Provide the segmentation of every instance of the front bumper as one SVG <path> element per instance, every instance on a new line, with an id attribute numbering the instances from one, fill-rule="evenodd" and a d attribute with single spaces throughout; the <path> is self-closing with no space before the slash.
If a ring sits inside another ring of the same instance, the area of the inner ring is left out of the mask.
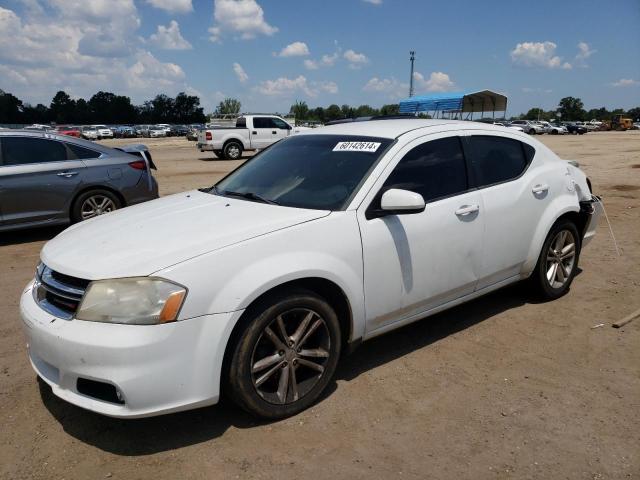
<path id="1" fill-rule="evenodd" d="M 591 199 L 592 200 L 580 202 L 581 212 L 587 213 L 588 217 L 583 234 L 582 247 L 586 246 L 591 241 L 595 235 L 598 224 L 603 211 L 603 206 L 600 197 L 593 195 Z"/>
<path id="2" fill-rule="evenodd" d="M 127 418 L 145 417 L 200 407 L 217 403 L 219 396 L 220 376 L 225 347 L 233 326 L 242 312 L 208 315 L 161 325 L 126 325 L 59 319 L 42 310 L 34 301 L 31 282 L 21 296 L 20 311 L 27 339 L 30 362 L 38 375 L 50 385 L 54 394 L 70 403 L 95 412 L 114 417 Z M 78 380 L 98 382 L 115 387 L 122 402 L 107 401 L 80 392 Z"/>

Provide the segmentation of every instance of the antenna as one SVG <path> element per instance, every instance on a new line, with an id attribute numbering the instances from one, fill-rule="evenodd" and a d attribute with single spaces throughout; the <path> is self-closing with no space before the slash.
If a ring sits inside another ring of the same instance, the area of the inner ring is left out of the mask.
<path id="1" fill-rule="evenodd" d="M 414 93 L 414 67 L 415 55 L 415 51 L 410 51 L 410 61 L 411 65 L 410 72 L 410 80 L 409 97 L 412 97 Z"/>

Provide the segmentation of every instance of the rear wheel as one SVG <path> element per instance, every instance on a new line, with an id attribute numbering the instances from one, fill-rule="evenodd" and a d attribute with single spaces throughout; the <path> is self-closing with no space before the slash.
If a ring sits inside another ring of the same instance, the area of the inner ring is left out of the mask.
<path id="1" fill-rule="evenodd" d="M 214 153 L 218 158 L 223 159 L 224 157 L 224 155 L 222 150 L 214 150 Z"/>
<path id="2" fill-rule="evenodd" d="M 236 160 L 241 158 L 242 154 L 242 145 L 236 142 L 228 142 L 224 147 L 223 153 L 225 158 L 229 160 Z"/>
<path id="3" fill-rule="evenodd" d="M 309 407 L 316 401 L 333 377 L 341 350 L 341 332 L 335 311 L 323 298 L 310 291 L 300 289 L 279 294 L 257 305 L 247 319 L 245 328 L 233 348 L 227 380 L 232 398 L 244 409 L 255 416 L 271 419 L 284 418 L 298 413 Z"/>
<path id="4" fill-rule="evenodd" d="M 535 129 L 531 129 L 527 132 L 531 135 L 535 135 L 536 132 Z"/>
<path id="5" fill-rule="evenodd" d="M 576 273 L 581 247 L 580 238 L 575 224 L 569 220 L 561 220 L 553 226 L 544 243 L 533 277 L 543 295 L 549 299 L 557 299 L 568 291 Z"/>
<path id="6" fill-rule="evenodd" d="M 122 203 L 118 197 L 111 192 L 104 190 L 90 190 L 80 195 L 74 202 L 72 210 L 72 220 L 74 223 L 114 211 L 122 207 Z"/>

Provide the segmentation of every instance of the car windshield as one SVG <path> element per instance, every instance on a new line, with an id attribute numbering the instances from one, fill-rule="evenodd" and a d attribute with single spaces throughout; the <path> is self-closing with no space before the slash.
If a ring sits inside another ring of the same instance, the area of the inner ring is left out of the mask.
<path id="1" fill-rule="evenodd" d="M 218 183 L 210 192 L 214 194 L 245 198 L 249 200 L 300 208 L 328 210 L 338 210 L 343 209 L 392 141 L 391 139 L 383 138 L 341 135 L 299 135 L 282 140 L 254 157 Z"/>

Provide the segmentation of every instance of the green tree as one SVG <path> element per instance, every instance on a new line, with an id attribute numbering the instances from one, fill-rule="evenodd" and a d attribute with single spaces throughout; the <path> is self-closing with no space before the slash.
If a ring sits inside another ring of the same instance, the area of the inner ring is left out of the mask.
<path id="1" fill-rule="evenodd" d="M 174 102 L 175 122 L 188 123 L 205 122 L 205 117 L 202 106 L 200 108 L 200 99 L 196 96 L 188 95 L 184 92 L 180 92 L 175 98 Z"/>
<path id="2" fill-rule="evenodd" d="M 0 123 L 21 123 L 23 114 L 23 102 L 13 95 L 0 90 Z"/>
<path id="3" fill-rule="evenodd" d="M 65 91 L 58 91 L 52 99 L 49 109 L 51 120 L 57 123 L 66 123 L 74 121 L 75 113 L 76 103 Z"/>
<path id="4" fill-rule="evenodd" d="M 221 101 L 216 109 L 216 114 L 239 114 L 241 109 L 241 103 L 239 100 L 232 98 L 226 98 L 222 101 Z"/>
<path id="5" fill-rule="evenodd" d="M 535 107 L 536 108 L 532 108 L 524 115 L 524 119 L 531 120 L 547 120 L 545 111 L 541 108 Z"/>
<path id="6" fill-rule="evenodd" d="M 342 118 L 342 112 L 339 106 L 335 104 L 331 104 L 325 111 L 325 121 L 329 121 L 336 120 Z"/>
<path id="7" fill-rule="evenodd" d="M 291 106 L 290 113 L 294 115 L 296 122 L 303 120 L 308 120 L 310 115 L 310 111 L 308 106 L 306 102 L 302 101 L 297 101 Z"/>
<path id="8" fill-rule="evenodd" d="M 378 110 L 377 110 L 373 108 L 368 105 L 361 105 L 355 109 L 355 118 L 360 117 L 373 116 L 379 114 Z"/>
<path id="9" fill-rule="evenodd" d="M 636 120 L 640 119 L 640 107 L 635 107 L 627 111 L 627 115 L 635 121 Z"/>
<path id="10" fill-rule="evenodd" d="M 380 110 L 380 115 L 398 115 L 399 113 L 399 104 L 386 104 L 388 105 L 383 105 Z"/>
<path id="11" fill-rule="evenodd" d="M 346 104 L 345 104 L 341 106 L 341 111 L 343 119 L 344 118 L 354 118 L 355 114 L 355 110 L 353 108 Z"/>
<path id="12" fill-rule="evenodd" d="M 564 120 L 571 121 L 584 120 L 586 114 L 583 103 L 579 98 L 569 97 L 565 97 L 560 100 L 558 108 L 559 113 L 561 113 L 561 119 Z"/>
<path id="13" fill-rule="evenodd" d="M 136 110 L 129 97 L 116 95 L 110 92 L 99 91 L 91 97 L 87 103 L 90 115 L 90 122 L 95 123 L 115 124 L 122 123 L 134 123 L 136 120 Z"/>

